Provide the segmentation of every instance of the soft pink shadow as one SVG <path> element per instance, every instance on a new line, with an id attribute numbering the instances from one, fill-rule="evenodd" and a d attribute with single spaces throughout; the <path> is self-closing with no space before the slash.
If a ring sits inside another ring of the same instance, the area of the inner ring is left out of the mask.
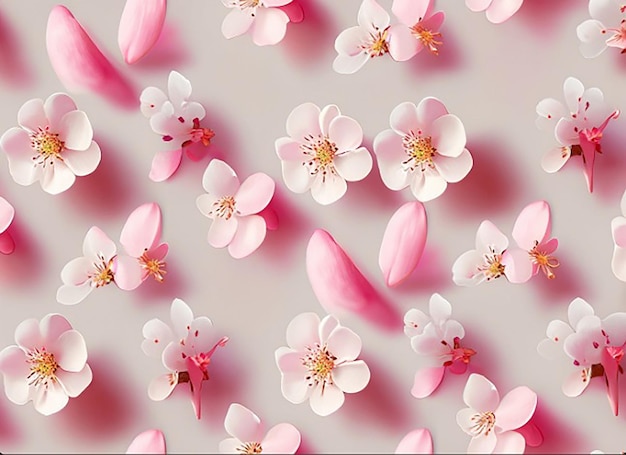
<path id="1" fill-rule="evenodd" d="M 241 150 L 239 143 L 237 141 L 237 135 L 233 128 L 234 124 L 223 119 L 218 110 L 213 105 L 211 100 L 198 100 L 204 106 L 206 113 L 205 118 L 200 122 L 202 127 L 211 129 L 215 134 L 210 144 L 206 149 L 206 155 L 199 160 L 203 160 L 206 156 L 210 156 L 210 159 L 216 158 L 226 162 L 233 168 L 241 180 L 245 178 L 256 170 L 243 168 L 240 164 L 242 163 L 241 157 L 246 155 Z M 190 158 L 184 156 L 183 161 Z M 258 151 L 250 151 L 255 153 Z"/>
<path id="2" fill-rule="evenodd" d="M 581 0 L 577 3 L 571 0 L 525 0 L 521 7 L 516 13 L 511 20 L 520 20 L 526 25 L 534 31 L 531 35 L 543 39 L 554 36 L 555 33 L 561 29 L 561 24 L 572 7 L 572 5 L 581 7 L 586 10 L 588 2 Z M 574 29 L 574 39 L 576 38 Z"/>
<path id="3" fill-rule="evenodd" d="M 22 434 L 18 426 L 13 422 L 7 409 L 8 405 L 13 405 L 3 395 L 0 399 L 0 443 L 12 445 L 18 443 L 22 438 Z M 7 406 L 4 406 L 6 402 Z"/>
<path id="4" fill-rule="evenodd" d="M 441 254 L 434 248 L 426 246 L 421 257 L 420 261 L 415 269 L 407 279 L 392 289 L 399 294 L 425 294 L 429 295 L 436 292 L 442 292 L 452 284 L 451 275 L 451 271 L 443 266 Z"/>
<path id="5" fill-rule="evenodd" d="M 466 373 L 463 375 L 449 375 L 452 376 L 458 376 L 462 378 L 464 384 L 472 373 L 480 374 L 486 377 L 498 387 L 504 387 L 498 384 L 504 384 L 504 378 L 501 365 L 498 361 L 498 351 L 487 339 L 479 337 L 482 327 L 471 323 L 471 321 L 460 321 L 465 327 L 466 336 L 461 341 L 461 345 L 465 348 L 473 349 L 476 353 L 471 359 Z M 482 302 L 465 302 L 471 305 L 480 305 Z M 479 315 L 481 309 L 476 307 L 476 311 Z"/>
<path id="6" fill-rule="evenodd" d="M 106 80 L 107 80 L 107 84 L 100 88 L 96 93 L 122 109 L 133 110 L 139 108 L 139 95 L 136 89 L 124 74 L 111 65 L 111 68 L 108 72 Z"/>
<path id="7" fill-rule="evenodd" d="M 13 238 L 15 243 L 15 249 L 13 253 L 9 255 L 4 255 L 0 254 L 0 283 L 9 283 L 17 287 L 25 285 L 31 286 L 40 278 L 45 267 L 45 263 L 40 252 L 41 250 L 40 245 L 27 229 L 21 220 L 19 212 L 16 212 L 15 218 L 7 230 Z"/>
<path id="8" fill-rule="evenodd" d="M 303 8 L 304 20 L 299 23 L 289 23 L 286 35 L 280 45 L 284 48 L 288 56 L 297 64 L 303 67 L 310 67 L 320 61 L 326 54 L 331 55 L 334 48 L 334 42 L 338 33 L 333 17 L 317 0 L 295 0 Z"/>
<path id="9" fill-rule="evenodd" d="M 400 428 L 410 428 L 414 423 L 411 418 L 412 399 L 409 389 L 405 390 L 375 359 L 363 353 L 358 357 L 366 362 L 371 372 L 371 378 L 369 384 L 362 391 L 355 394 L 346 394 L 345 402 L 339 413 L 359 421 L 363 431 L 366 431 L 366 426 L 377 427 L 383 427 L 394 432 Z"/>
<path id="10" fill-rule="evenodd" d="M 93 378 L 92 382 L 83 393 L 76 398 L 72 398 L 66 408 L 59 413 L 58 420 L 72 438 L 79 438 L 85 440 L 106 440 L 116 435 L 124 433 L 132 422 L 136 419 L 140 406 L 135 395 L 129 393 L 125 383 L 126 379 L 115 360 L 103 355 L 90 355 L 88 362 L 93 372 Z"/>
<path id="11" fill-rule="evenodd" d="M 616 120 L 611 120 L 604 132 L 602 139 L 602 154 L 597 154 L 594 163 L 594 193 L 599 195 L 603 199 L 612 203 L 617 207 L 626 187 L 626 181 L 623 179 L 626 174 L 626 120 L 621 117 Z M 621 56 L 626 60 L 626 55 Z M 622 112 L 622 117 L 626 114 Z"/>
<path id="12" fill-rule="evenodd" d="M 580 432 L 573 428 L 559 419 L 558 414 L 554 413 L 541 399 L 539 399 L 536 411 L 531 421 L 535 424 L 544 436 L 544 442 L 538 447 L 526 447 L 526 453 L 544 454 L 547 453 L 579 453 L 581 448 L 585 443 L 580 436 Z"/>
<path id="13" fill-rule="evenodd" d="M 311 443 L 308 437 L 301 433 L 301 442 L 299 447 L 295 453 L 301 455 L 311 454 L 316 453 L 314 447 Z"/>
<path id="14" fill-rule="evenodd" d="M 423 77 L 441 72 L 448 72 L 457 70 L 463 66 L 463 53 L 458 43 L 458 40 L 450 27 L 446 27 L 445 21 L 441 30 L 442 35 L 441 40 L 444 43 L 438 47 L 439 52 L 437 56 L 433 54 L 425 48 L 407 62 L 403 62 L 410 66 L 412 73 L 417 77 Z"/>
<path id="15" fill-rule="evenodd" d="M 622 53 L 618 49 L 610 48 L 605 51 L 605 53 L 613 54 L 611 57 L 613 60 L 615 68 L 621 71 L 626 71 L 626 53 Z M 603 57 L 604 59 L 608 57 Z M 599 57 L 597 58 L 603 58 Z"/>
<path id="16" fill-rule="evenodd" d="M 181 295 L 186 286 L 181 268 L 180 262 L 170 258 L 171 250 L 165 259 L 166 265 L 166 272 L 163 282 L 156 281 L 153 277 L 149 277 L 135 291 L 129 291 L 134 293 L 134 299 L 138 304 L 151 306 L 158 302 L 162 302 L 166 303 Z"/>
<path id="17" fill-rule="evenodd" d="M 99 145 L 102 152 L 101 162 L 93 173 L 82 177 L 77 177 L 75 184 L 68 191 L 56 196 L 66 204 L 72 206 L 71 211 L 80 212 L 87 216 L 96 214 L 98 219 L 104 216 L 113 216 L 130 213 L 135 207 L 132 199 L 127 195 L 132 194 L 138 196 L 144 192 L 138 182 L 133 182 L 133 177 L 129 170 L 128 164 L 121 161 L 120 157 L 124 156 L 125 151 L 117 150 L 117 145 L 112 144 L 108 139 L 98 136 L 95 140 Z"/>
<path id="18" fill-rule="evenodd" d="M 530 283 L 533 287 L 542 297 L 541 301 L 549 304 L 556 302 L 570 301 L 578 296 L 587 294 L 589 289 L 588 284 L 578 269 L 576 269 L 572 261 L 568 259 L 564 252 L 557 249 L 554 255 L 560 260 L 560 265 L 552 271 L 556 277 L 550 281 L 541 271 L 537 276 L 532 277 Z"/>
<path id="19" fill-rule="evenodd" d="M 170 69 L 175 68 L 187 62 L 188 58 L 188 54 L 182 42 L 178 28 L 166 22 L 157 41 L 151 50 L 140 60 L 131 66 L 140 69 Z"/>
<path id="20" fill-rule="evenodd" d="M 16 34 L 10 23 L 0 11 L 0 78 L 4 80 L 9 84 L 16 87 L 26 87 L 33 83 L 34 76 L 27 64 L 27 60 L 24 58 L 25 54 L 21 47 Z"/>
<path id="21" fill-rule="evenodd" d="M 359 313 L 360 316 L 373 325 L 381 329 L 393 332 L 403 331 L 403 318 L 398 309 L 387 299 L 380 295 L 379 291 L 374 289 L 375 293 L 371 297 L 364 307 Z"/>
<path id="22" fill-rule="evenodd" d="M 512 169 L 513 163 L 507 158 L 506 145 L 489 139 L 477 139 L 470 142 L 467 147 L 473 155 L 474 164 L 468 175 L 460 182 L 449 185 L 446 191 L 441 197 L 441 203 L 447 205 L 447 212 L 460 219 L 469 220 L 482 220 L 504 211 L 515 205 L 520 196 L 525 193 L 525 186 L 519 176 Z"/>

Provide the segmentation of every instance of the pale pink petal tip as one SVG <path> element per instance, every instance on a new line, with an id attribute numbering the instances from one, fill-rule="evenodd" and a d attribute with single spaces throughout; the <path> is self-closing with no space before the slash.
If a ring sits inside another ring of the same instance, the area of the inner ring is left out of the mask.
<path id="1" fill-rule="evenodd" d="M 132 442 L 128 448 L 125 454 L 166 454 L 166 449 L 164 434 L 159 430 L 147 430 L 138 435 Z"/>
<path id="2" fill-rule="evenodd" d="M 165 20 L 167 3 L 166 0 L 127 0 L 120 21 L 118 33 L 118 45 L 126 63 L 131 64 L 135 63 L 148 53 L 157 41 L 161 33 Z"/>
<path id="3" fill-rule="evenodd" d="M 180 165 L 182 160 L 182 149 L 177 149 L 175 150 L 158 152 L 153 159 L 149 176 L 150 179 L 155 182 L 160 182 L 169 179 L 176 171 Z"/>
<path id="4" fill-rule="evenodd" d="M 433 454 L 433 443 L 431 433 L 426 429 L 417 429 L 408 433 L 400 442 L 396 449 L 395 454 Z"/>
<path id="5" fill-rule="evenodd" d="M 417 266 L 420 260 L 425 246 L 427 235 L 427 221 L 426 212 L 422 203 L 417 201 L 404 204 L 393 214 L 386 228 L 380 248 L 379 259 L 379 265 L 388 286 L 395 286 L 408 277 Z"/>

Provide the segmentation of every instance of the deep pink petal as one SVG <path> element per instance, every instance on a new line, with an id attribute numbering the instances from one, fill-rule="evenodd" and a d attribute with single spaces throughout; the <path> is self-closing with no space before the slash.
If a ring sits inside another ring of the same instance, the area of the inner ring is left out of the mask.
<path id="1" fill-rule="evenodd" d="M 433 454 L 433 443 L 431 433 L 426 429 L 417 429 L 408 433 L 400 442 L 395 450 L 395 454 Z"/>
<path id="2" fill-rule="evenodd" d="M 257 173 L 248 177 L 241 185 L 234 196 L 236 203 L 236 209 L 239 215 L 243 216 L 257 214 L 267 206 L 274 195 L 275 183 L 273 179 L 266 174 L 262 173 Z"/>
<path id="3" fill-rule="evenodd" d="M 587 184 L 589 192 L 593 192 L 593 178 L 594 166 L 596 151 L 596 143 L 589 140 L 585 134 L 580 134 L 580 145 L 582 149 L 583 163 L 583 171 Z"/>
<path id="4" fill-rule="evenodd" d="M 251 215 L 243 217 L 237 217 L 238 225 L 231 242 L 228 245 L 228 250 L 231 256 L 236 259 L 244 258 L 258 249 L 265 239 L 267 230 L 264 218 L 258 215 Z"/>
<path id="5" fill-rule="evenodd" d="M 301 442 L 301 436 L 299 431 L 292 425 L 288 423 L 281 423 L 271 428 L 267 433 L 261 442 L 261 446 L 265 452 L 270 453 L 293 454 L 298 450 Z"/>
<path id="6" fill-rule="evenodd" d="M 531 447 L 537 447 L 541 445 L 544 441 L 544 437 L 541 431 L 535 423 L 531 419 L 529 422 L 517 430 L 516 431 L 523 436 L 527 445 Z"/>
<path id="7" fill-rule="evenodd" d="M 180 165 L 182 158 L 182 149 L 180 148 L 174 150 L 158 152 L 154 157 L 151 165 L 151 169 L 149 175 L 150 181 L 159 182 L 169 179 Z"/>
<path id="8" fill-rule="evenodd" d="M 161 211 L 159 205 L 155 203 L 147 203 L 138 207 L 129 215 L 122 229 L 120 237 L 120 242 L 130 256 L 137 258 L 141 256 L 145 250 L 149 250 L 159 241 L 161 234 Z"/>
<path id="9" fill-rule="evenodd" d="M 496 425 L 502 429 L 502 431 L 515 430 L 526 424 L 534 414 L 537 403 L 537 394 L 526 386 L 521 386 L 512 390 L 503 397 L 498 407 L 495 411 L 496 419 Z"/>
<path id="10" fill-rule="evenodd" d="M 416 201 L 404 204 L 394 213 L 388 223 L 381 243 L 379 255 L 379 266 L 383 274 L 387 286 L 395 286 L 408 277 L 417 266 L 421 258 L 426 243 L 427 233 L 427 221 L 426 212 L 422 203 Z"/>
<path id="11" fill-rule="evenodd" d="M 120 20 L 118 32 L 118 45 L 126 63 L 133 64 L 149 52 L 157 41 L 161 33 L 165 20 L 167 3 L 166 0 L 127 0 Z"/>
<path id="12" fill-rule="evenodd" d="M 445 371 L 445 366 L 438 366 L 436 367 L 428 367 L 418 370 L 415 375 L 414 383 L 410 393 L 416 398 L 424 398 L 430 396 L 439 386 L 443 378 Z"/>
<path id="13" fill-rule="evenodd" d="M 8 255 L 13 253 L 15 249 L 15 242 L 11 234 L 5 231 L 0 233 L 0 253 L 3 254 Z"/>
<path id="14" fill-rule="evenodd" d="M 202 384 L 204 375 L 202 371 L 198 365 L 193 361 L 191 357 L 186 357 L 185 362 L 189 376 L 190 380 L 190 385 L 192 393 L 192 404 L 198 421 L 201 417 L 201 408 Z"/>
<path id="15" fill-rule="evenodd" d="M 160 430 L 156 430 L 148 430 L 141 433 L 132 441 L 125 454 L 166 454 L 166 447 L 164 435 Z"/>
<path id="16" fill-rule="evenodd" d="M 512 235 L 519 247 L 529 251 L 538 243 L 541 244 L 550 236 L 551 227 L 550 206 L 546 201 L 540 200 L 528 205 L 522 210 L 516 220 L 513 228 Z"/>

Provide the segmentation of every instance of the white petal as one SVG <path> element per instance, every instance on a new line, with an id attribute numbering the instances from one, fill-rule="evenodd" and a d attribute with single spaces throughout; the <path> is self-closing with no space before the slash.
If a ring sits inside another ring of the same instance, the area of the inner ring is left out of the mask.
<path id="1" fill-rule="evenodd" d="M 318 106 L 309 102 L 297 106 L 289 115 L 286 122 L 286 130 L 288 135 L 294 140 L 300 143 L 304 143 L 309 135 L 316 137 L 321 133 L 319 122 L 320 110 Z"/>
<path id="2" fill-rule="evenodd" d="M 55 160 L 53 165 L 50 164 L 43 169 L 40 183 L 43 190 L 50 194 L 56 195 L 69 189 L 75 183 L 75 175 L 68 167 L 65 163 L 59 160 Z"/>
<path id="3" fill-rule="evenodd" d="M 85 364 L 81 370 L 77 372 L 69 372 L 62 370 L 57 371 L 56 375 L 62 386 L 66 394 L 70 397 L 77 397 L 89 386 L 92 381 L 93 375 L 92 371 L 88 364 Z"/>
<path id="4" fill-rule="evenodd" d="M 314 200 L 320 204 L 324 205 L 328 205 L 337 201 L 344 195 L 347 190 L 347 185 L 345 180 L 333 170 L 328 172 L 324 176 L 322 172 L 318 173 L 311 187 L 311 193 Z"/>
<path id="5" fill-rule="evenodd" d="M 426 202 L 434 199 L 440 196 L 447 189 L 447 182 L 437 171 L 429 168 L 426 168 L 423 172 L 419 168 L 413 172 L 413 178 L 410 185 L 411 191 L 415 198 L 421 202 Z"/>
<path id="6" fill-rule="evenodd" d="M 464 149 L 460 155 L 454 158 L 445 156 L 436 156 L 434 160 L 435 167 L 439 174 L 449 183 L 455 183 L 460 181 L 465 178 L 472 168 L 473 166 L 473 160 L 472 156 L 468 150 Z"/>
<path id="7" fill-rule="evenodd" d="M 493 383 L 483 376 L 478 374 L 471 374 L 467 382 L 463 392 L 463 401 L 471 408 L 481 413 L 484 412 L 492 412 L 496 410 L 500 401 L 499 395 L 497 390 Z"/>
<path id="8" fill-rule="evenodd" d="M 346 362 L 334 368 L 332 374 L 333 379 L 338 388 L 347 393 L 355 393 L 359 392 L 365 388 L 369 382 L 370 378 L 370 370 L 364 361 L 360 360 L 352 362 Z"/>
<path id="9" fill-rule="evenodd" d="M 457 116 L 451 114 L 447 114 L 438 118 L 433 122 L 431 131 L 432 137 L 432 144 L 437 149 L 437 153 L 445 156 L 454 157 L 458 157 L 464 150 L 466 143 L 466 139 L 465 130 L 463 124 Z"/>
<path id="10" fill-rule="evenodd" d="M 580 47 L 582 55 L 586 58 L 595 58 L 604 52 L 607 48 L 606 39 L 606 29 L 602 23 L 596 20 L 590 19 L 580 24 L 576 29 L 577 36 L 581 42 Z"/>
<path id="11" fill-rule="evenodd" d="M 310 404 L 312 411 L 321 416 L 327 416 L 335 412 L 343 405 L 345 398 L 344 393 L 336 386 L 332 384 L 327 384 L 323 388 L 321 384 L 316 386 L 312 392 L 310 398 Z"/>
<path id="12" fill-rule="evenodd" d="M 569 374 L 565 379 L 562 385 L 562 390 L 565 395 L 569 397 L 574 397 L 578 396 L 586 389 L 590 382 L 588 378 L 590 373 L 589 370 L 583 369 L 577 369 L 577 370 Z"/>
<path id="13" fill-rule="evenodd" d="M 233 239 L 237 231 L 239 222 L 239 217 L 234 216 L 227 220 L 221 217 L 216 217 L 211 225 L 208 234 L 208 243 L 215 248 L 222 248 L 227 246 Z"/>
<path id="14" fill-rule="evenodd" d="M 353 331 L 345 327 L 338 326 L 330 333 L 327 342 L 327 346 L 330 353 L 337 358 L 336 362 L 351 361 L 355 360 L 360 353 L 362 345 L 360 337 Z"/>
<path id="15" fill-rule="evenodd" d="M 626 282 L 626 249 L 618 246 L 614 246 L 614 248 L 611 263 L 611 267 L 614 274 L 619 280 Z"/>
<path id="16" fill-rule="evenodd" d="M 91 145 L 93 137 L 93 129 L 85 112 L 76 110 L 66 113 L 61 120 L 61 128 L 59 132 L 59 138 L 64 141 L 66 148 L 74 150 L 85 150 Z"/>
<path id="17" fill-rule="evenodd" d="M 300 314 L 294 318 L 292 320 L 287 327 L 286 336 L 287 342 L 290 348 L 302 352 L 306 351 L 307 347 L 311 347 L 320 341 L 318 334 L 318 329 L 320 324 L 320 320 L 317 314 L 310 312 Z"/>
<path id="18" fill-rule="evenodd" d="M 481 252 L 485 253 L 489 253 L 492 248 L 496 253 L 500 253 L 508 248 L 508 239 L 491 221 L 485 220 L 480 225 L 477 231 L 476 238 L 476 249 Z"/>
<path id="19" fill-rule="evenodd" d="M 10 174 L 14 181 L 20 185 L 27 186 L 40 179 L 42 167 L 33 164 L 33 161 L 37 161 L 39 156 L 31 147 L 30 141 L 30 137 L 25 129 L 14 127 L 6 131 L 0 139 L 0 146 L 6 154 L 8 161 Z"/>
<path id="20" fill-rule="evenodd" d="M 479 284 L 486 279 L 485 274 L 479 271 L 478 268 L 483 262 L 483 258 L 482 254 L 476 250 L 471 250 L 462 254 L 454 263 L 452 268 L 453 280 L 455 284 L 462 286 L 473 286 Z"/>
<path id="21" fill-rule="evenodd" d="M 95 289 L 90 282 L 85 282 L 84 284 L 76 286 L 70 285 L 63 285 L 57 290 L 56 299 L 59 303 L 67 305 L 73 305 L 79 303 L 83 300 Z"/>
<path id="22" fill-rule="evenodd" d="M 50 349 L 53 350 L 56 360 L 60 368 L 69 372 L 80 372 L 84 367 L 87 360 L 87 350 L 85 341 L 82 335 L 77 330 L 69 330 L 62 334 Z"/>
<path id="23" fill-rule="evenodd" d="M 327 136 L 329 135 L 329 131 L 330 123 L 337 117 L 341 114 L 339 108 L 335 105 L 326 105 L 321 111 L 319 117 L 319 123 L 322 135 Z"/>
<path id="24" fill-rule="evenodd" d="M 36 391 L 33 400 L 35 409 L 42 414 L 47 416 L 56 413 L 65 407 L 70 399 L 59 382 L 49 382 L 47 387 L 39 387 Z"/>
<path id="25" fill-rule="evenodd" d="M 358 12 L 357 21 L 360 26 L 371 30 L 372 28 L 383 30 L 389 26 L 390 20 L 389 14 L 374 0 L 363 0 Z"/>
<path id="26" fill-rule="evenodd" d="M 218 198 L 235 195 L 240 186 L 239 180 L 233 169 L 226 162 L 213 158 L 207 167 L 203 175 L 202 184 L 204 189 L 210 194 Z"/>
<path id="27" fill-rule="evenodd" d="M 148 395 L 151 400 L 156 401 L 161 401 L 167 398 L 172 392 L 177 385 L 178 375 L 175 373 L 168 373 L 157 377 L 150 382 L 148 390 Z"/>
<path id="28" fill-rule="evenodd" d="M 145 339 L 142 343 L 142 351 L 148 356 L 157 358 L 161 356 L 165 346 L 175 339 L 172 331 L 169 326 L 159 319 L 154 318 L 144 324 L 142 332 Z"/>
<path id="29" fill-rule="evenodd" d="M 77 176 L 83 176 L 93 173 L 101 161 L 101 150 L 97 143 L 92 141 L 90 145 L 84 150 L 76 150 L 68 149 L 64 150 L 63 155 L 62 154 L 65 163 L 70 170 Z"/>
<path id="30" fill-rule="evenodd" d="M 233 8 L 227 15 L 222 23 L 221 30 L 225 38 L 230 39 L 242 35 L 248 31 L 254 22 L 254 16 L 237 8 Z"/>
<path id="31" fill-rule="evenodd" d="M 252 26 L 252 38 L 254 43 L 259 46 L 278 44 L 284 37 L 286 32 L 287 23 L 289 22 L 289 18 L 285 12 L 278 8 L 257 8 L 256 17 Z"/>
<path id="32" fill-rule="evenodd" d="M 176 71 L 171 71 L 168 78 L 168 89 L 169 99 L 175 109 L 182 107 L 183 103 L 189 99 L 192 91 L 192 87 L 190 81 Z"/>
<path id="33" fill-rule="evenodd" d="M 250 215 L 248 216 L 238 217 L 238 222 L 237 229 L 231 241 L 228 246 L 229 253 L 233 258 L 238 259 L 246 257 L 258 249 L 265 239 L 267 231 L 267 227 L 264 218 L 259 215 Z"/>
<path id="34" fill-rule="evenodd" d="M 101 229 L 94 225 L 86 234 L 83 244 L 83 254 L 86 258 L 98 263 L 99 265 L 101 256 L 105 261 L 116 255 L 116 245 Z"/>
<path id="35" fill-rule="evenodd" d="M 168 98 L 166 94 L 161 90 L 155 87 L 148 87 L 143 90 L 140 96 L 140 100 L 141 106 L 140 108 L 143 115 L 148 118 L 152 117 L 155 114 L 160 111 L 163 105 Z"/>
<path id="36" fill-rule="evenodd" d="M 408 158 L 403 146 L 402 138 L 392 130 L 385 130 L 376 136 L 373 145 L 377 160 L 379 171 L 384 184 L 390 189 L 396 191 L 406 188 L 409 184 L 409 173 L 402 167 L 402 162 Z"/>
<path id="37" fill-rule="evenodd" d="M 356 72 L 363 67 L 370 58 L 368 54 L 364 52 L 361 52 L 355 55 L 338 55 L 333 62 L 333 68 L 337 73 L 342 74 L 352 74 Z"/>
<path id="38" fill-rule="evenodd" d="M 172 321 L 172 327 L 177 338 L 183 338 L 187 336 L 191 324 L 194 319 L 192 309 L 182 300 L 178 298 L 173 300 L 170 311 L 170 317 Z"/>
<path id="39" fill-rule="evenodd" d="M 225 418 L 224 425 L 226 432 L 233 437 L 242 441 L 253 442 L 259 442 L 263 437 L 263 429 L 260 418 L 247 408 L 237 403 L 232 403 L 229 407 Z"/>
<path id="40" fill-rule="evenodd" d="M 359 181 L 365 178 L 371 170 L 373 165 L 373 161 L 370 153 L 364 146 L 359 148 L 336 156 L 334 162 L 335 167 L 339 175 L 348 181 Z"/>
<path id="41" fill-rule="evenodd" d="M 575 329 L 580 321 L 584 318 L 588 316 L 592 316 L 595 314 L 593 308 L 582 298 L 578 297 L 573 300 L 570 304 L 568 308 L 568 319 L 571 327 Z"/>
<path id="42" fill-rule="evenodd" d="M 390 125 L 393 131 L 401 136 L 408 135 L 411 131 L 415 132 L 420 127 L 420 123 L 418 119 L 418 114 L 417 107 L 412 102 L 403 102 L 393 109 L 390 115 Z"/>
<path id="43" fill-rule="evenodd" d="M 573 77 L 569 77 L 565 80 L 563 88 L 564 90 L 564 95 L 567 107 L 571 113 L 577 113 L 579 104 L 579 100 L 583 95 L 584 91 L 584 87 L 582 83 L 577 79 Z"/>
<path id="44" fill-rule="evenodd" d="M 541 165 L 542 168 L 545 172 L 552 173 L 556 172 L 562 168 L 569 159 L 571 155 L 571 148 L 564 146 L 566 147 L 554 147 L 545 152 L 542 158 Z"/>
<path id="45" fill-rule="evenodd" d="M 309 190 L 314 180 L 314 177 L 303 163 L 299 161 L 282 161 L 281 163 L 283 179 L 288 189 L 298 194 L 303 193 Z"/>
<path id="46" fill-rule="evenodd" d="M 23 104 L 18 113 L 18 124 L 22 127 L 31 131 L 32 132 L 36 132 L 40 128 L 44 129 L 49 123 L 44 110 L 44 102 L 40 99 L 32 99 Z"/>
<path id="47" fill-rule="evenodd" d="M 350 117 L 340 115 L 332 120 L 329 125 L 328 135 L 330 140 L 337 146 L 338 154 L 342 154 L 343 152 L 352 151 L 361 145 L 363 137 L 363 132 L 359 123 Z"/>

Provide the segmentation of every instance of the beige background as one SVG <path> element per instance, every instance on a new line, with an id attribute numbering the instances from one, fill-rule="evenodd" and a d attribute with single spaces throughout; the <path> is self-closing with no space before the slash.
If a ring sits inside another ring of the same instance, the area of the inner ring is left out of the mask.
<path id="1" fill-rule="evenodd" d="M 437 394 L 419 401 L 409 393 L 419 361 L 402 332 L 389 333 L 354 316 L 341 321 L 363 337 L 363 355 L 372 369 L 372 383 L 360 394 L 348 396 L 343 409 L 326 418 L 315 415 L 306 404 L 292 405 L 282 397 L 273 351 L 285 343 L 285 327 L 294 316 L 308 310 L 324 315 L 310 288 L 304 266 L 304 250 L 314 228 L 327 229 L 401 314 L 411 307 L 426 309 L 429 296 L 438 291 L 453 304 L 454 315 L 467 329 L 466 343 L 478 351 L 471 368 L 488 376 L 503 393 L 519 385 L 528 385 L 540 395 L 537 420 L 545 434 L 545 446 L 527 452 L 626 451 L 624 432 L 626 405 L 621 416 L 613 417 L 600 379 L 576 400 L 565 397 L 559 387 L 568 371 L 539 357 L 535 349 L 551 319 L 566 319 L 567 305 L 577 295 L 589 300 L 601 317 L 624 309 L 626 286 L 611 273 L 610 219 L 619 214 L 619 200 L 626 186 L 625 117 L 607 127 L 603 155 L 597 159 L 595 192 L 589 195 L 580 169 L 573 163 L 556 175 L 545 174 L 539 165 L 542 152 L 554 144 L 554 138 L 534 126 L 536 102 L 547 96 L 561 99 L 564 78 L 575 75 L 588 87 L 598 86 L 615 105 L 626 110 L 626 57 L 613 50 L 592 61 L 581 57 L 574 28 L 589 16 L 585 0 L 527 0 L 516 16 L 500 26 L 489 23 L 483 14 L 470 12 L 460 0 L 439 1 L 447 16 L 443 29 L 445 44 L 437 58 L 425 53 L 404 64 L 376 58 L 354 76 L 333 73 L 334 40 L 340 31 L 355 24 L 359 1 L 304 0 L 306 22 L 289 25 L 285 40 L 277 46 L 259 48 L 246 36 L 226 41 L 219 29 L 228 10 L 217 0 L 170 1 L 164 38 L 147 59 L 132 67 L 124 65 L 117 46 L 117 28 L 124 1 L 73 1 L 65 3 L 138 92 L 149 85 L 165 88 L 169 70 L 176 69 L 193 82 L 193 97 L 207 107 L 209 124 L 217 134 L 210 153 L 228 161 L 242 178 L 261 170 L 276 179 L 281 226 L 253 256 L 239 261 L 205 243 L 209 222 L 195 207 L 208 157 L 198 164 L 185 160 L 173 180 L 156 184 L 147 178 L 153 153 L 164 148 L 139 111 L 122 108 L 94 94 L 76 94 L 75 101 L 89 115 L 104 156 L 99 169 L 62 195 L 49 196 L 36 185 L 21 188 L 11 180 L 4 157 L 0 158 L 0 193 L 16 207 L 15 235 L 18 245 L 14 255 L 0 258 L 0 348 L 13 343 L 14 329 L 23 319 L 60 311 L 86 338 L 94 379 L 92 385 L 59 414 L 44 418 L 29 404 L 20 408 L 0 394 L 0 452 L 122 452 L 137 433 L 152 427 L 164 430 L 170 452 L 214 452 L 226 434 L 222 423 L 229 403 L 238 401 L 255 411 L 269 426 L 288 420 L 302 431 L 304 452 L 391 452 L 408 431 L 423 426 L 431 430 L 437 452 L 464 452 L 469 439 L 454 422 L 466 377 L 447 376 Z M 402 101 L 418 102 L 426 96 L 437 96 L 464 122 L 475 166 L 466 179 L 426 206 L 430 229 L 424 261 L 412 278 L 396 289 L 386 289 L 377 265 L 378 249 L 388 218 L 411 194 L 390 192 L 381 182 L 376 167 L 364 182 L 350 184 L 347 195 L 331 207 L 318 206 L 309 195 L 291 194 L 283 184 L 273 142 L 285 133 L 285 121 L 291 109 L 303 102 L 332 103 L 362 124 L 369 149 L 375 134 L 387 128 L 390 111 Z M 167 281 L 162 285 L 150 282 L 131 294 L 109 285 L 72 308 L 55 301 L 62 266 L 80 253 L 85 232 L 95 224 L 117 241 L 124 221 L 133 208 L 151 200 L 160 203 L 164 216 L 163 238 L 170 244 Z M 559 238 L 557 279 L 550 283 L 541 276 L 522 286 L 501 280 L 472 289 L 456 287 L 451 279 L 452 262 L 472 246 L 479 222 L 488 217 L 509 235 L 517 213 L 527 204 L 542 197 L 553 206 L 553 234 Z M 146 392 L 149 381 L 162 370 L 159 362 L 140 352 L 142 325 L 155 316 L 167 321 L 172 298 L 182 297 L 197 314 L 210 316 L 219 332 L 232 338 L 228 346 L 216 354 L 203 401 L 204 418 L 197 422 L 183 389 L 164 402 L 150 402 Z M 50 67 L 45 48 L 47 13 L 56 2 L 48 0 L 12 0 L 0 4 L 1 94 L 0 131 L 16 125 L 17 110 L 27 100 L 65 90 Z M 391 0 L 380 1 L 390 11 Z"/>

